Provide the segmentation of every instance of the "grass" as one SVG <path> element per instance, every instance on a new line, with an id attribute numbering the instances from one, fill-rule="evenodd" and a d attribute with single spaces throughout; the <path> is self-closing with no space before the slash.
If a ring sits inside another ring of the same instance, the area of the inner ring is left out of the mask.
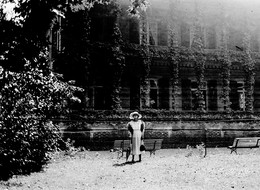
<path id="1" fill-rule="evenodd" d="M 164 149 L 157 151 L 155 156 L 150 157 L 149 153 L 144 153 L 142 162 L 138 163 L 126 163 L 124 158 L 117 158 L 117 152 L 101 151 L 100 152 L 88 151 L 77 152 L 74 154 L 65 155 L 63 152 L 55 153 L 52 160 L 42 172 L 32 174 L 28 176 L 16 176 L 5 182 L 0 182 L 0 189 L 6 190 L 47 189 L 63 190 L 86 189 L 94 190 L 103 189 L 162 189 L 212 189 L 216 190 L 231 189 L 259 189 L 260 185 L 259 177 L 260 173 L 259 167 L 260 163 L 260 149 L 239 149 L 237 154 L 230 154 L 230 150 L 226 148 L 212 148 L 208 149 L 207 155 L 204 159 L 200 148 L 189 148 L 187 149 Z"/>

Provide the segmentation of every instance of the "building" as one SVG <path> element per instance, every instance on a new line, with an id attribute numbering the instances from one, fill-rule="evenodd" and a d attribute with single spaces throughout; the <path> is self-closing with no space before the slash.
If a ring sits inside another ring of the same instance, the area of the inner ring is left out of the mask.
<path id="1" fill-rule="evenodd" d="M 81 85 L 85 87 L 87 100 L 85 102 L 87 109 L 93 109 L 97 110 L 110 109 L 113 102 L 110 95 L 114 93 L 114 97 L 123 109 L 157 109 L 181 111 L 198 110 L 198 99 L 196 95 L 199 89 L 202 93 L 204 107 L 205 111 L 224 111 L 228 104 L 233 111 L 245 111 L 250 84 L 253 84 L 253 111 L 260 111 L 260 77 L 259 73 L 260 63 L 260 24 L 259 3 L 255 1 L 248 3 L 242 0 L 178 0 L 174 1 L 166 0 L 150 0 L 150 4 L 145 13 L 140 12 L 140 18 L 130 16 L 127 12 L 128 6 L 124 0 L 119 0 L 120 14 L 102 12 L 98 14 L 92 14 L 91 19 L 90 41 L 92 45 L 90 49 L 91 65 L 87 67 L 88 73 L 87 80 L 84 84 L 84 70 L 71 76 L 81 80 Z M 115 21 L 118 25 L 122 35 L 123 44 L 118 46 L 124 55 L 124 66 L 121 73 L 116 78 L 115 69 L 109 63 L 110 57 L 108 49 Z M 229 85 L 229 104 L 223 102 L 223 71 L 230 72 Z M 196 74 L 196 66 L 193 57 L 197 53 L 201 53 L 203 61 L 200 61 L 198 57 L 196 62 L 204 64 L 202 86 L 198 85 L 198 74 Z M 248 51 L 254 63 L 252 62 L 254 68 L 251 72 L 252 81 L 248 84 L 250 73 L 247 73 L 244 64 Z M 169 59 L 169 51 L 172 46 L 178 54 L 179 61 L 177 65 L 172 65 Z M 227 56 L 231 63 L 230 68 L 224 68 L 219 57 L 227 52 Z M 55 43 L 61 52 L 63 40 L 67 41 L 60 29 L 56 34 L 60 34 Z M 201 41 L 203 49 L 197 52 L 193 44 L 197 34 Z M 67 75 L 74 70 L 66 69 Z M 174 43 L 170 46 L 171 38 Z M 146 51 L 143 56 L 142 51 Z M 150 60 L 145 62 L 146 58 Z"/>

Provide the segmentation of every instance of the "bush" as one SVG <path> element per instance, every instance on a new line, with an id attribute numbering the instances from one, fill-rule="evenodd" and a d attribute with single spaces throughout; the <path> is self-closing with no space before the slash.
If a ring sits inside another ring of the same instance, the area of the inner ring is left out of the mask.
<path id="1" fill-rule="evenodd" d="M 57 127 L 54 126 L 50 120 L 52 116 L 63 114 L 67 112 L 66 106 L 67 104 L 65 100 L 73 99 L 73 89 L 68 85 L 60 81 L 53 73 L 44 71 L 37 67 L 32 67 L 30 63 L 28 63 L 24 71 L 17 73 L 4 70 L 1 82 L 2 87 L 0 93 L 0 129 L 1 133 L 0 140 L 0 180 L 6 180 L 14 175 L 21 174 L 28 174 L 32 172 L 41 170 L 50 158 L 49 153 L 53 150 L 59 148 L 60 134 Z"/>

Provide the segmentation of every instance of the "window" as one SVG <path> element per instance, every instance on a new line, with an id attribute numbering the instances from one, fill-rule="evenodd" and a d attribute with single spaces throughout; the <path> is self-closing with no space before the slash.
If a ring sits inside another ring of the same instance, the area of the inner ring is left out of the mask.
<path id="1" fill-rule="evenodd" d="M 109 40 L 111 36 L 113 31 L 113 27 L 115 20 L 115 18 L 113 17 L 95 17 L 91 19 L 94 21 L 90 23 L 92 24 L 91 28 L 91 39 L 95 40 L 96 41 L 100 41 L 102 42 L 107 41 Z"/>
<path id="2" fill-rule="evenodd" d="M 125 18 L 121 18 L 120 16 L 119 21 L 119 26 L 122 37 L 123 40 L 129 42 L 130 28 L 130 23 L 129 19 Z"/>
<path id="3" fill-rule="evenodd" d="M 235 29 L 230 29 L 229 34 L 228 48 L 232 50 L 234 50 L 241 51 L 241 50 L 243 47 L 243 36 L 242 31 L 239 31 Z"/>
<path id="4" fill-rule="evenodd" d="M 139 44 L 139 23 L 137 19 L 133 18 L 129 19 L 129 42 L 132 43 Z"/>
<path id="5" fill-rule="evenodd" d="M 198 101 L 196 91 L 197 93 L 198 86 L 196 81 L 192 81 L 187 79 L 186 80 L 182 80 L 182 109 L 185 110 L 197 110 L 198 108 Z M 207 109 L 207 90 L 206 87 L 203 91 L 205 106 Z M 206 86 L 205 84 L 204 86 Z"/>
<path id="6" fill-rule="evenodd" d="M 189 49 L 190 45 L 190 28 L 188 24 L 186 23 L 182 23 L 180 27 L 181 27 L 181 46 L 188 47 Z"/>
<path id="7" fill-rule="evenodd" d="M 162 78 L 158 80 L 159 86 L 159 107 L 162 109 L 169 109 L 170 105 L 169 106 L 170 101 L 168 100 L 170 100 L 169 81 L 167 78 Z"/>
<path id="8" fill-rule="evenodd" d="M 231 107 L 232 110 L 239 110 L 244 111 L 245 109 L 245 99 L 244 86 L 244 82 L 242 81 L 237 81 L 239 82 L 233 81 L 230 82 L 231 91 L 230 95 Z"/>
<path id="9" fill-rule="evenodd" d="M 259 35 L 257 32 L 255 33 L 251 36 L 251 50 L 254 52 L 259 52 Z"/>
<path id="10" fill-rule="evenodd" d="M 191 110 L 191 81 L 188 79 L 183 79 L 181 83 L 182 87 L 182 110 Z"/>
<path id="11" fill-rule="evenodd" d="M 135 18 L 120 18 L 119 21 L 119 25 L 123 40 L 132 43 L 139 44 L 139 21 Z"/>
<path id="12" fill-rule="evenodd" d="M 217 111 L 218 109 L 218 103 L 217 88 L 217 81 L 215 80 L 211 80 L 209 81 L 208 82 L 208 110 Z"/>
<path id="13" fill-rule="evenodd" d="M 131 82 L 130 85 L 130 109 L 134 110 L 135 109 L 139 109 L 140 107 L 140 83 L 139 79 L 135 78 L 132 78 L 130 82 Z"/>
<path id="14" fill-rule="evenodd" d="M 260 81 L 256 81 L 254 87 L 254 110 L 258 112 L 259 112 L 260 108 Z"/>
<path id="15" fill-rule="evenodd" d="M 105 108 L 105 100 L 104 91 L 103 87 L 99 86 L 97 86 L 93 89 L 94 91 L 94 109 L 96 110 L 100 110 Z"/>
<path id="16" fill-rule="evenodd" d="M 198 89 L 198 85 L 196 81 L 192 81 L 191 84 L 191 104 L 192 110 L 197 110 L 198 108 L 198 100 L 197 93 L 196 95 Z M 202 90 L 205 104 L 205 108 L 207 108 L 207 98 L 206 89 L 204 89 Z M 206 86 L 205 84 L 204 86 Z"/>
<path id="17" fill-rule="evenodd" d="M 158 23 L 158 45 L 163 46 L 167 46 L 168 42 L 168 31 L 167 24 L 165 22 L 161 21 L 159 22 Z"/>
<path id="18" fill-rule="evenodd" d="M 159 44 L 157 42 L 158 39 L 157 34 L 157 22 L 153 20 L 151 20 L 148 25 L 149 29 L 148 32 L 148 36 L 149 44 L 151 45 L 155 45 Z"/>
<path id="19" fill-rule="evenodd" d="M 206 39 L 207 45 L 206 43 L 206 48 L 211 49 L 215 49 L 216 47 L 216 30 L 215 26 L 210 26 L 212 27 L 207 28 Z"/>
<path id="20" fill-rule="evenodd" d="M 236 86 L 238 87 L 237 90 L 237 91 L 239 95 L 239 108 L 241 111 L 245 111 L 245 97 L 244 86 L 244 82 L 242 81 L 237 82 L 238 85 Z"/>
<path id="21" fill-rule="evenodd" d="M 158 84 L 157 79 L 150 79 L 150 102 L 151 108 L 157 109 L 158 107 Z"/>

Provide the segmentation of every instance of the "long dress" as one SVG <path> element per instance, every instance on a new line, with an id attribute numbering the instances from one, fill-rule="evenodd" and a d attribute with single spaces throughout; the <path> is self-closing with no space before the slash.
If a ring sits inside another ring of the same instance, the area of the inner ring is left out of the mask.
<path id="1" fill-rule="evenodd" d="M 130 121 L 127 125 L 128 129 L 131 134 L 131 143 L 132 147 L 131 151 L 132 155 L 139 155 L 141 154 L 140 147 L 142 142 L 141 141 L 142 134 L 144 133 L 145 124 L 144 123 L 142 120 L 137 120 L 139 121 Z"/>

